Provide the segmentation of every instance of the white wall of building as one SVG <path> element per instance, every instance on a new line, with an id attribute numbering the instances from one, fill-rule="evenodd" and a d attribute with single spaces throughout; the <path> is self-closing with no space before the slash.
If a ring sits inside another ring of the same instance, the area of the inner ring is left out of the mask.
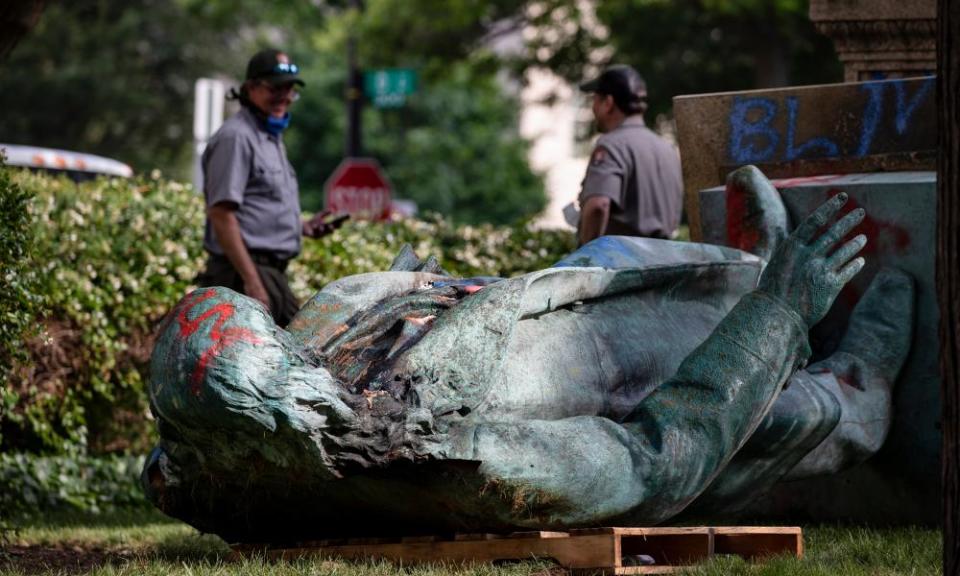
<path id="1" fill-rule="evenodd" d="M 586 167 L 588 158 L 576 144 L 576 132 L 578 124 L 584 122 L 583 114 L 590 112 L 581 105 L 584 101 L 577 89 L 546 69 L 530 69 L 526 76 L 527 83 L 521 94 L 523 109 L 520 116 L 520 134 L 532 143 L 529 160 L 533 169 L 544 175 L 545 185 L 549 200 L 548 206 L 535 222 L 538 226 L 554 228 L 570 228 L 562 214 L 563 207 L 571 202 L 575 202 Z"/>

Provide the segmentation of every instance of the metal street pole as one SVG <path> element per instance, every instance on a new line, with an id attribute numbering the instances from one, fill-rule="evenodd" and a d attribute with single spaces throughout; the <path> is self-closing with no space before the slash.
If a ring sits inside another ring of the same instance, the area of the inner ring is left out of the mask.
<path id="1" fill-rule="evenodd" d="M 347 41 L 348 77 L 346 94 L 347 114 L 346 157 L 360 157 L 362 153 L 361 130 L 361 118 L 363 91 L 362 86 L 362 75 L 358 62 L 356 29 L 352 28 Z M 360 13 L 363 9 L 362 0 L 350 0 L 350 7 Z"/>

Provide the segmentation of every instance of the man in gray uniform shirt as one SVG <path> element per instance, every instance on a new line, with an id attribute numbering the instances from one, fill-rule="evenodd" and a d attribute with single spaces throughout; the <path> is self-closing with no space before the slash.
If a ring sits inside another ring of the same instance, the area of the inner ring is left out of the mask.
<path id="1" fill-rule="evenodd" d="M 270 311 L 278 325 L 285 326 L 300 307 L 290 289 L 285 272 L 288 261 L 301 252 L 301 234 L 317 238 L 332 231 L 332 226 L 323 223 L 323 213 L 308 222 L 301 222 L 298 184 L 294 170 L 287 157 L 281 134 L 290 122 L 289 106 L 299 97 L 295 87 L 305 85 L 298 75 L 299 70 L 284 53 L 277 50 L 264 50 L 251 57 L 239 94 L 233 91 L 231 96 L 240 100 L 241 110 L 226 121 L 209 142 L 202 157 L 205 199 L 207 208 L 204 247 L 209 254 L 206 268 L 197 278 L 199 286 L 225 286 L 262 302 Z"/>
<path id="2" fill-rule="evenodd" d="M 593 94 L 592 110 L 601 135 L 591 156 L 579 198 L 581 213 L 578 230 L 578 240 L 581 245 L 602 235 L 619 235 L 670 238 L 679 224 L 682 207 L 682 180 L 678 153 L 666 142 L 644 125 L 643 114 L 647 109 L 645 81 L 630 66 L 618 65 L 609 67 L 597 78 L 581 85 L 582 90 Z"/>

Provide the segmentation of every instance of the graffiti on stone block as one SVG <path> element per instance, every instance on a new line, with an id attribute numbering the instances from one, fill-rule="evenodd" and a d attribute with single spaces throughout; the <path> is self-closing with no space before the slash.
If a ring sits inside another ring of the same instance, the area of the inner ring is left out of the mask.
<path id="1" fill-rule="evenodd" d="M 865 83 L 859 86 L 857 113 L 847 114 L 834 123 L 820 123 L 813 135 L 801 140 L 798 135 L 807 117 L 823 117 L 822 102 L 796 95 L 785 96 L 781 99 L 765 96 L 737 96 L 733 98 L 728 116 L 729 130 L 728 158 L 733 164 L 778 162 L 814 158 L 864 157 L 874 152 L 874 145 L 880 132 L 890 139 L 908 135 L 923 106 L 932 106 L 934 77 L 919 80 L 897 80 Z"/>

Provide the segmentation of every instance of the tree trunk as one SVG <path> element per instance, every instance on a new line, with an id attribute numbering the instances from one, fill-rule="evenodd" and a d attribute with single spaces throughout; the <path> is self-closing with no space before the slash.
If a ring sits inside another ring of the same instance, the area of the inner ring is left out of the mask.
<path id="1" fill-rule="evenodd" d="M 21 38 L 29 32 L 37 22 L 45 6 L 46 0 L 5 0 L 0 7 L 0 61 L 4 58 L 14 47 Z"/>
<path id="2" fill-rule="evenodd" d="M 960 354 L 960 252 L 960 198 L 958 194 L 960 182 L 960 0 L 940 0 L 938 4 L 938 73 L 937 86 L 938 108 L 938 140 L 939 148 L 938 171 L 937 268 L 936 276 L 940 317 L 940 349 L 942 404 L 942 463 L 944 576 L 960 576 L 960 467 L 960 377 L 958 361 Z"/>

